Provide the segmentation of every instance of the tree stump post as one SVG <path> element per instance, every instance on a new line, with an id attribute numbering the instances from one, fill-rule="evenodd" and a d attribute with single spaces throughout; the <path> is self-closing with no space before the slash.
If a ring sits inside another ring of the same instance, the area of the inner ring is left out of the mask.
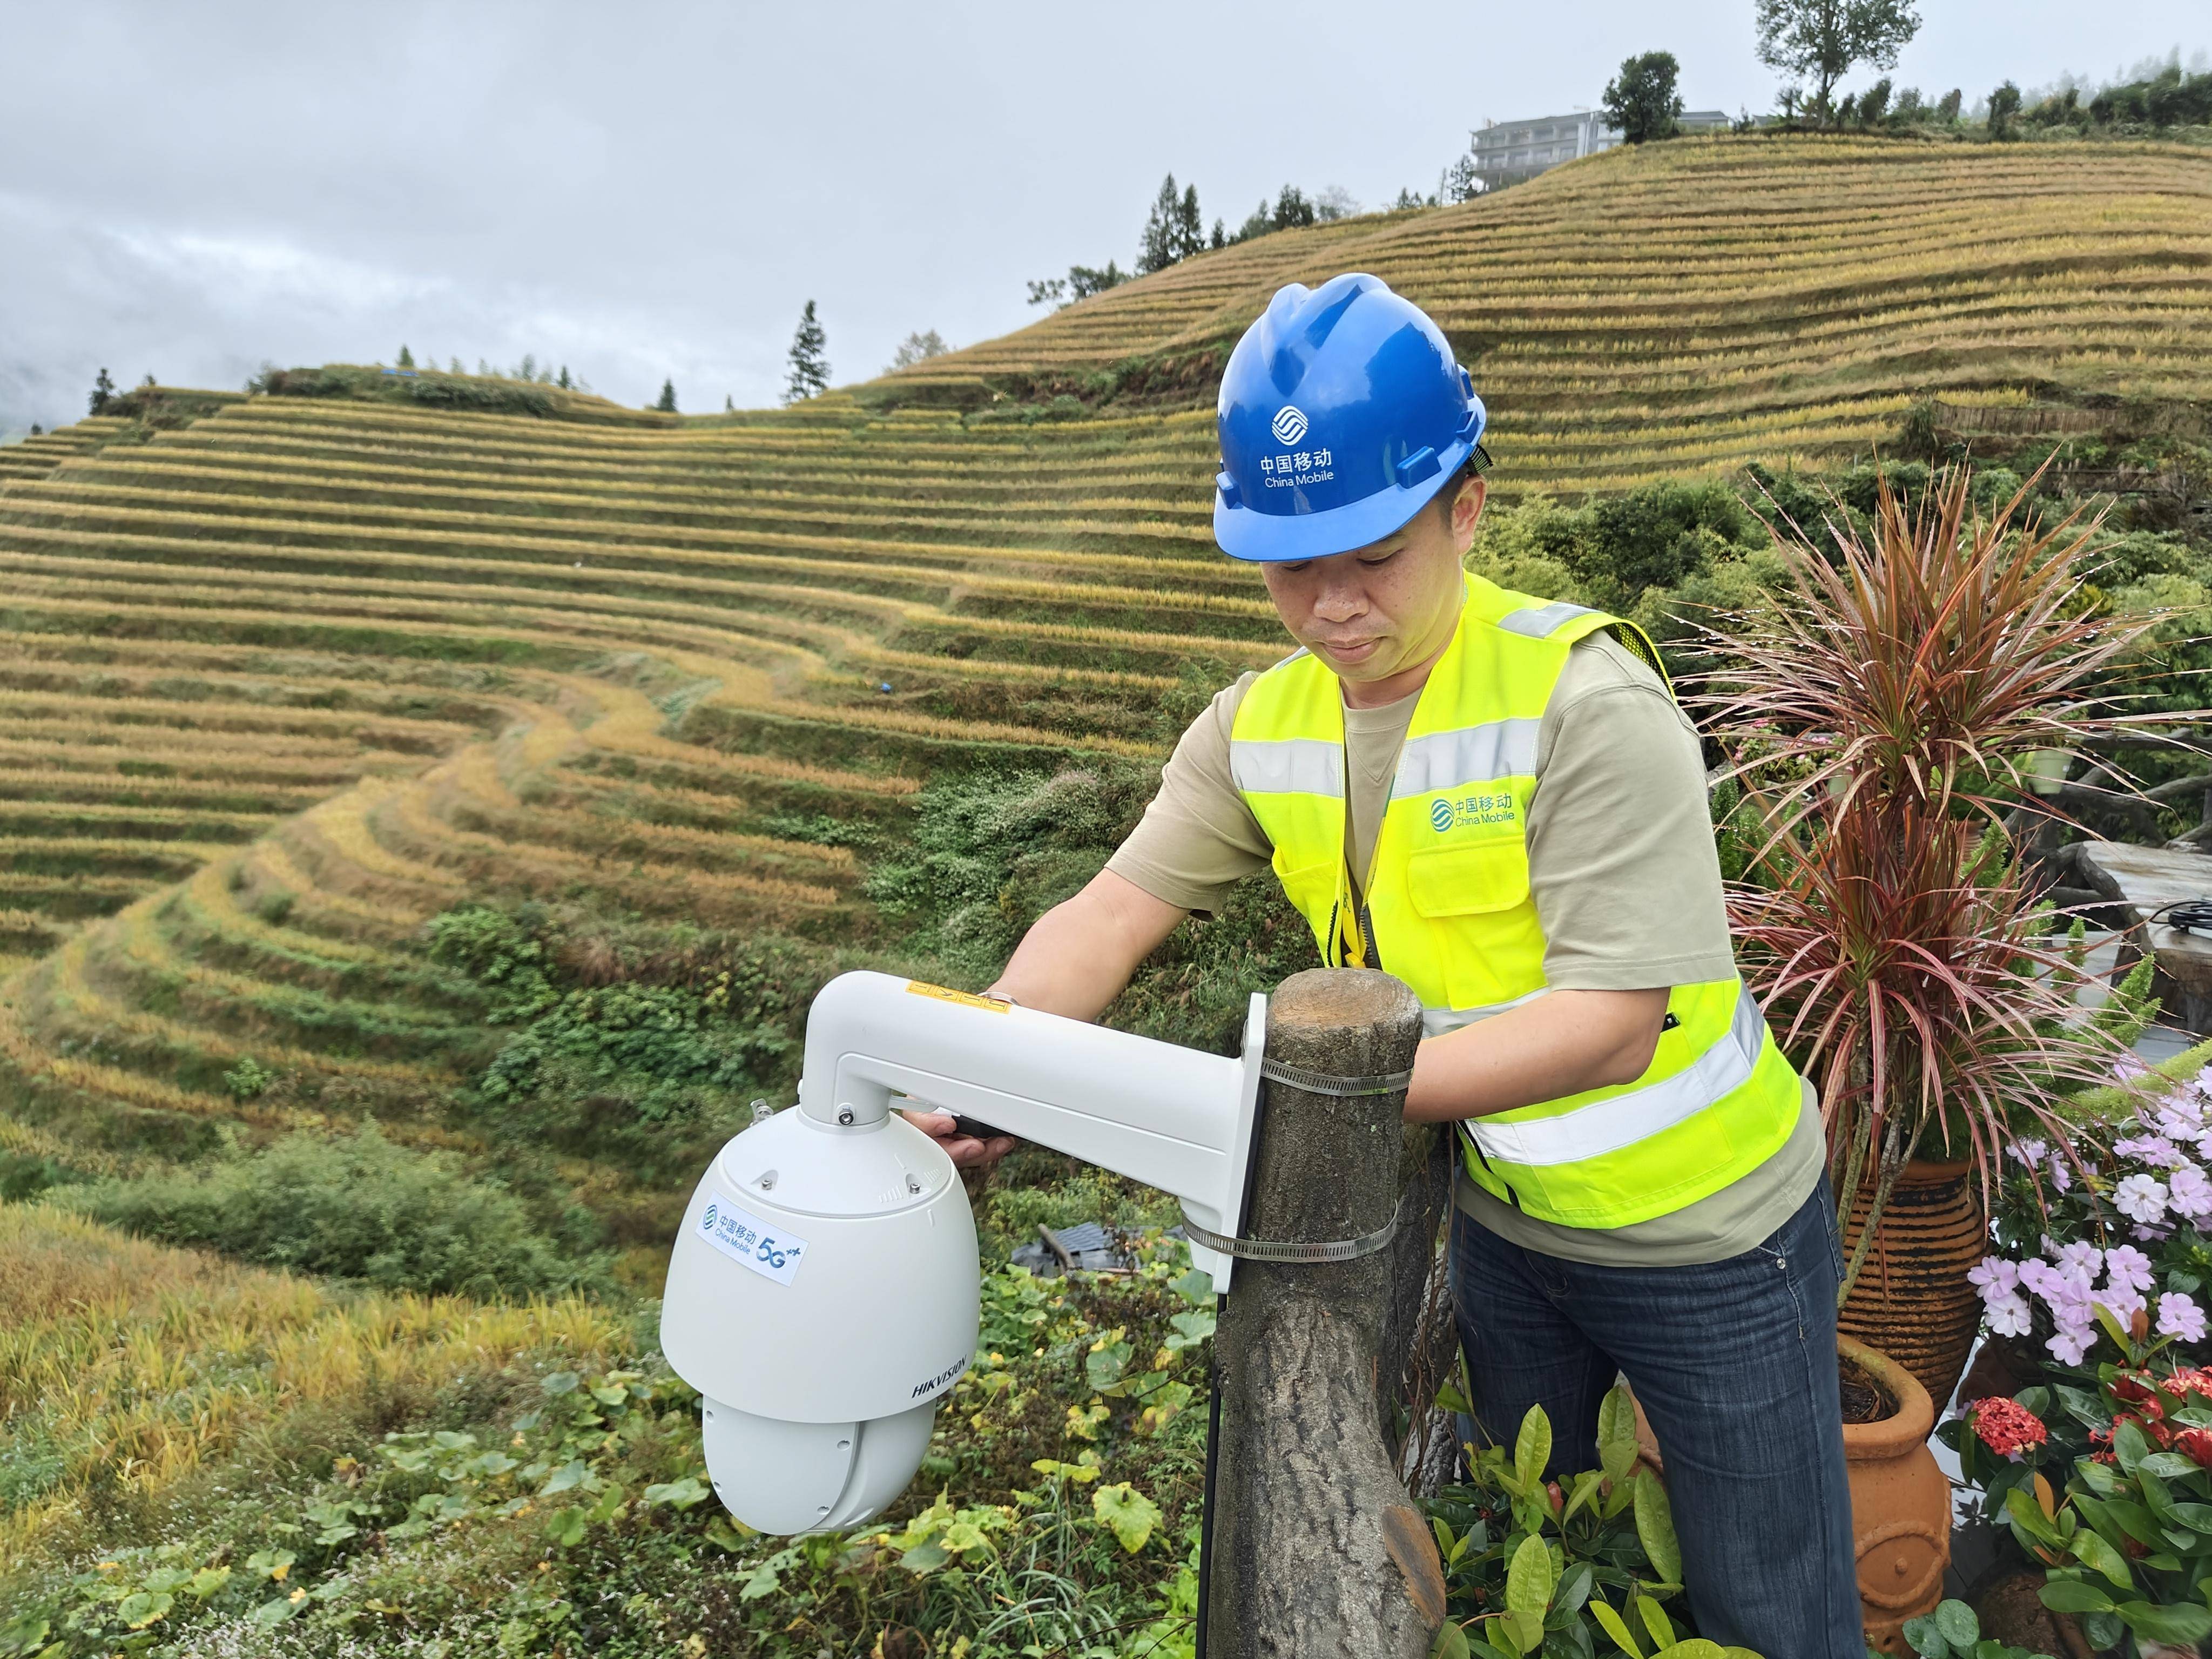
<path id="1" fill-rule="evenodd" d="M 1205 1623 L 1207 1659 L 1422 1659 L 1445 1614 L 1444 1579 L 1429 1527 L 1407 1498 L 1382 1431 L 1380 1400 L 1397 1385 L 1396 1356 L 1384 1356 L 1400 1253 L 1387 1249 L 1342 1263 L 1241 1261 L 1221 1314 L 1215 1345 L 1219 1413 Z M 1336 1095 L 1267 1082 L 1244 1237 L 1317 1243 L 1362 1238 L 1385 1226 L 1400 1206 L 1407 1142 L 1401 1119 L 1404 1093 Z M 1420 1034 L 1420 1004 L 1401 982 L 1374 969 L 1319 969 L 1287 979 L 1270 1002 L 1266 1052 L 1270 1060 L 1337 1079 L 1384 1077 L 1410 1069 Z"/>

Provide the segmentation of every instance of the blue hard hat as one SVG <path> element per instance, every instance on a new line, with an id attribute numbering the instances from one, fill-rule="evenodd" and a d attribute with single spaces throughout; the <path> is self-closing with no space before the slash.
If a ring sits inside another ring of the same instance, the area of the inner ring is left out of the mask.
<path id="1" fill-rule="evenodd" d="M 1218 476 L 1213 529 L 1219 546 L 1234 558 L 1285 562 L 1328 556 L 1367 544 L 1400 528 L 1443 487 L 1474 451 L 1486 426 L 1486 410 L 1440 329 L 1425 313 L 1371 275 L 1347 272 L 1311 290 L 1298 283 L 1282 288 L 1237 344 L 1224 371 L 1217 409 L 1222 471 Z"/>

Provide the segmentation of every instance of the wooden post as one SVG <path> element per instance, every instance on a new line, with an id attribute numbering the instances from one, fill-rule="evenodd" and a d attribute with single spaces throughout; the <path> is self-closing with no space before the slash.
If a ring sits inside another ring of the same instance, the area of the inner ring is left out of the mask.
<path id="1" fill-rule="evenodd" d="M 1207 1659 L 1422 1659 L 1445 1614 L 1443 1576 L 1429 1528 L 1406 1496 L 1382 1428 L 1380 1399 L 1399 1382 L 1383 1346 L 1393 1306 L 1397 1252 L 1383 1249 L 1343 1263 L 1240 1261 L 1215 1339 L 1219 1416 L 1206 1620 Z M 1364 1237 L 1388 1223 L 1400 1204 L 1407 1139 L 1401 1124 L 1403 1091 L 1339 1096 L 1268 1081 L 1244 1237 L 1316 1243 Z M 1271 1060 L 1333 1078 L 1372 1078 L 1408 1070 L 1420 1036 L 1420 1004 L 1405 985 L 1377 970 L 1321 969 L 1285 980 L 1270 1003 L 1267 1053 Z"/>

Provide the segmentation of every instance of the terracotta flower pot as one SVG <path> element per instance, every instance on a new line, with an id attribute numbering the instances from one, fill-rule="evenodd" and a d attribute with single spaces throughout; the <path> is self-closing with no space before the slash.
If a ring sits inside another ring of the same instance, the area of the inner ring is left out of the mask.
<path id="1" fill-rule="evenodd" d="M 1854 1547 L 1866 1641 L 1886 1652 L 1903 1656 L 1911 1652 L 1901 1632 L 1905 1621 L 1932 1611 L 1941 1600 L 1948 1561 L 1952 1504 L 1948 1484 L 1928 1445 L 1936 1412 L 1929 1395 L 1910 1372 L 1866 1345 L 1847 1337 L 1838 1337 L 1839 1360 L 1856 1367 L 1898 1403 L 1896 1411 L 1877 1422 L 1843 1425 L 1853 1522 Z M 1664 1479 L 1663 1457 L 1639 1403 L 1635 1413 L 1641 1460 Z"/>
<path id="2" fill-rule="evenodd" d="M 1905 1365 L 1848 1336 L 1838 1335 L 1839 1357 L 1866 1374 L 1899 1404 L 1894 1413 L 1879 1421 L 1843 1425 L 1853 1516 L 1854 1547 L 1868 1644 L 1898 1656 L 1910 1652 L 1901 1630 L 1905 1621 L 1932 1611 L 1942 1599 L 1944 1572 L 1948 1564 L 1952 1520 L 1950 1488 L 1927 1443 L 1935 1425 L 1935 1405 L 1929 1393 Z"/>
<path id="3" fill-rule="evenodd" d="M 1986 1224 L 1971 1163 L 1916 1161 L 1909 1162 L 1895 1183 L 1859 1279 L 1838 1317 L 1839 1332 L 1879 1346 L 1881 1352 L 1913 1374 L 1939 1412 L 1951 1399 L 1967 1360 L 1983 1311 L 1978 1294 L 1965 1276 L 1988 1250 Z M 1844 1226 L 1845 1261 L 1855 1249 L 1873 1194 L 1871 1179 L 1861 1188 Z"/>

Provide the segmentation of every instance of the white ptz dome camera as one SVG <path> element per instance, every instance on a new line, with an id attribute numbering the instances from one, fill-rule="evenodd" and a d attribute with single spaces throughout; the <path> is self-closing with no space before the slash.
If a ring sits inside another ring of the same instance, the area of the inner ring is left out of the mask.
<path id="1" fill-rule="evenodd" d="M 1243 1059 L 1233 1060 L 884 975 L 857 972 L 830 981 L 811 1009 L 799 1102 L 728 1141 L 693 1194 L 672 1256 L 661 1317 L 661 1346 L 673 1370 L 702 1395 L 704 1452 L 715 1493 L 736 1517 L 765 1534 L 796 1534 L 854 1527 L 871 1518 L 905 1489 L 927 1452 L 938 1403 L 973 1360 L 979 1322 L 979 1262 L 968 1197 L 946 1154 L 890 1109 L 894 1096 L 965 1114 L 1177 1194 L 1193 1220 L 1218 1233 L 1237 1232 L 1258 1088 L 1265 999 L 1254 997 Z M 1230 1261 L 1194 1246 L 1194 1260 L 1226 1289 Z"/>

